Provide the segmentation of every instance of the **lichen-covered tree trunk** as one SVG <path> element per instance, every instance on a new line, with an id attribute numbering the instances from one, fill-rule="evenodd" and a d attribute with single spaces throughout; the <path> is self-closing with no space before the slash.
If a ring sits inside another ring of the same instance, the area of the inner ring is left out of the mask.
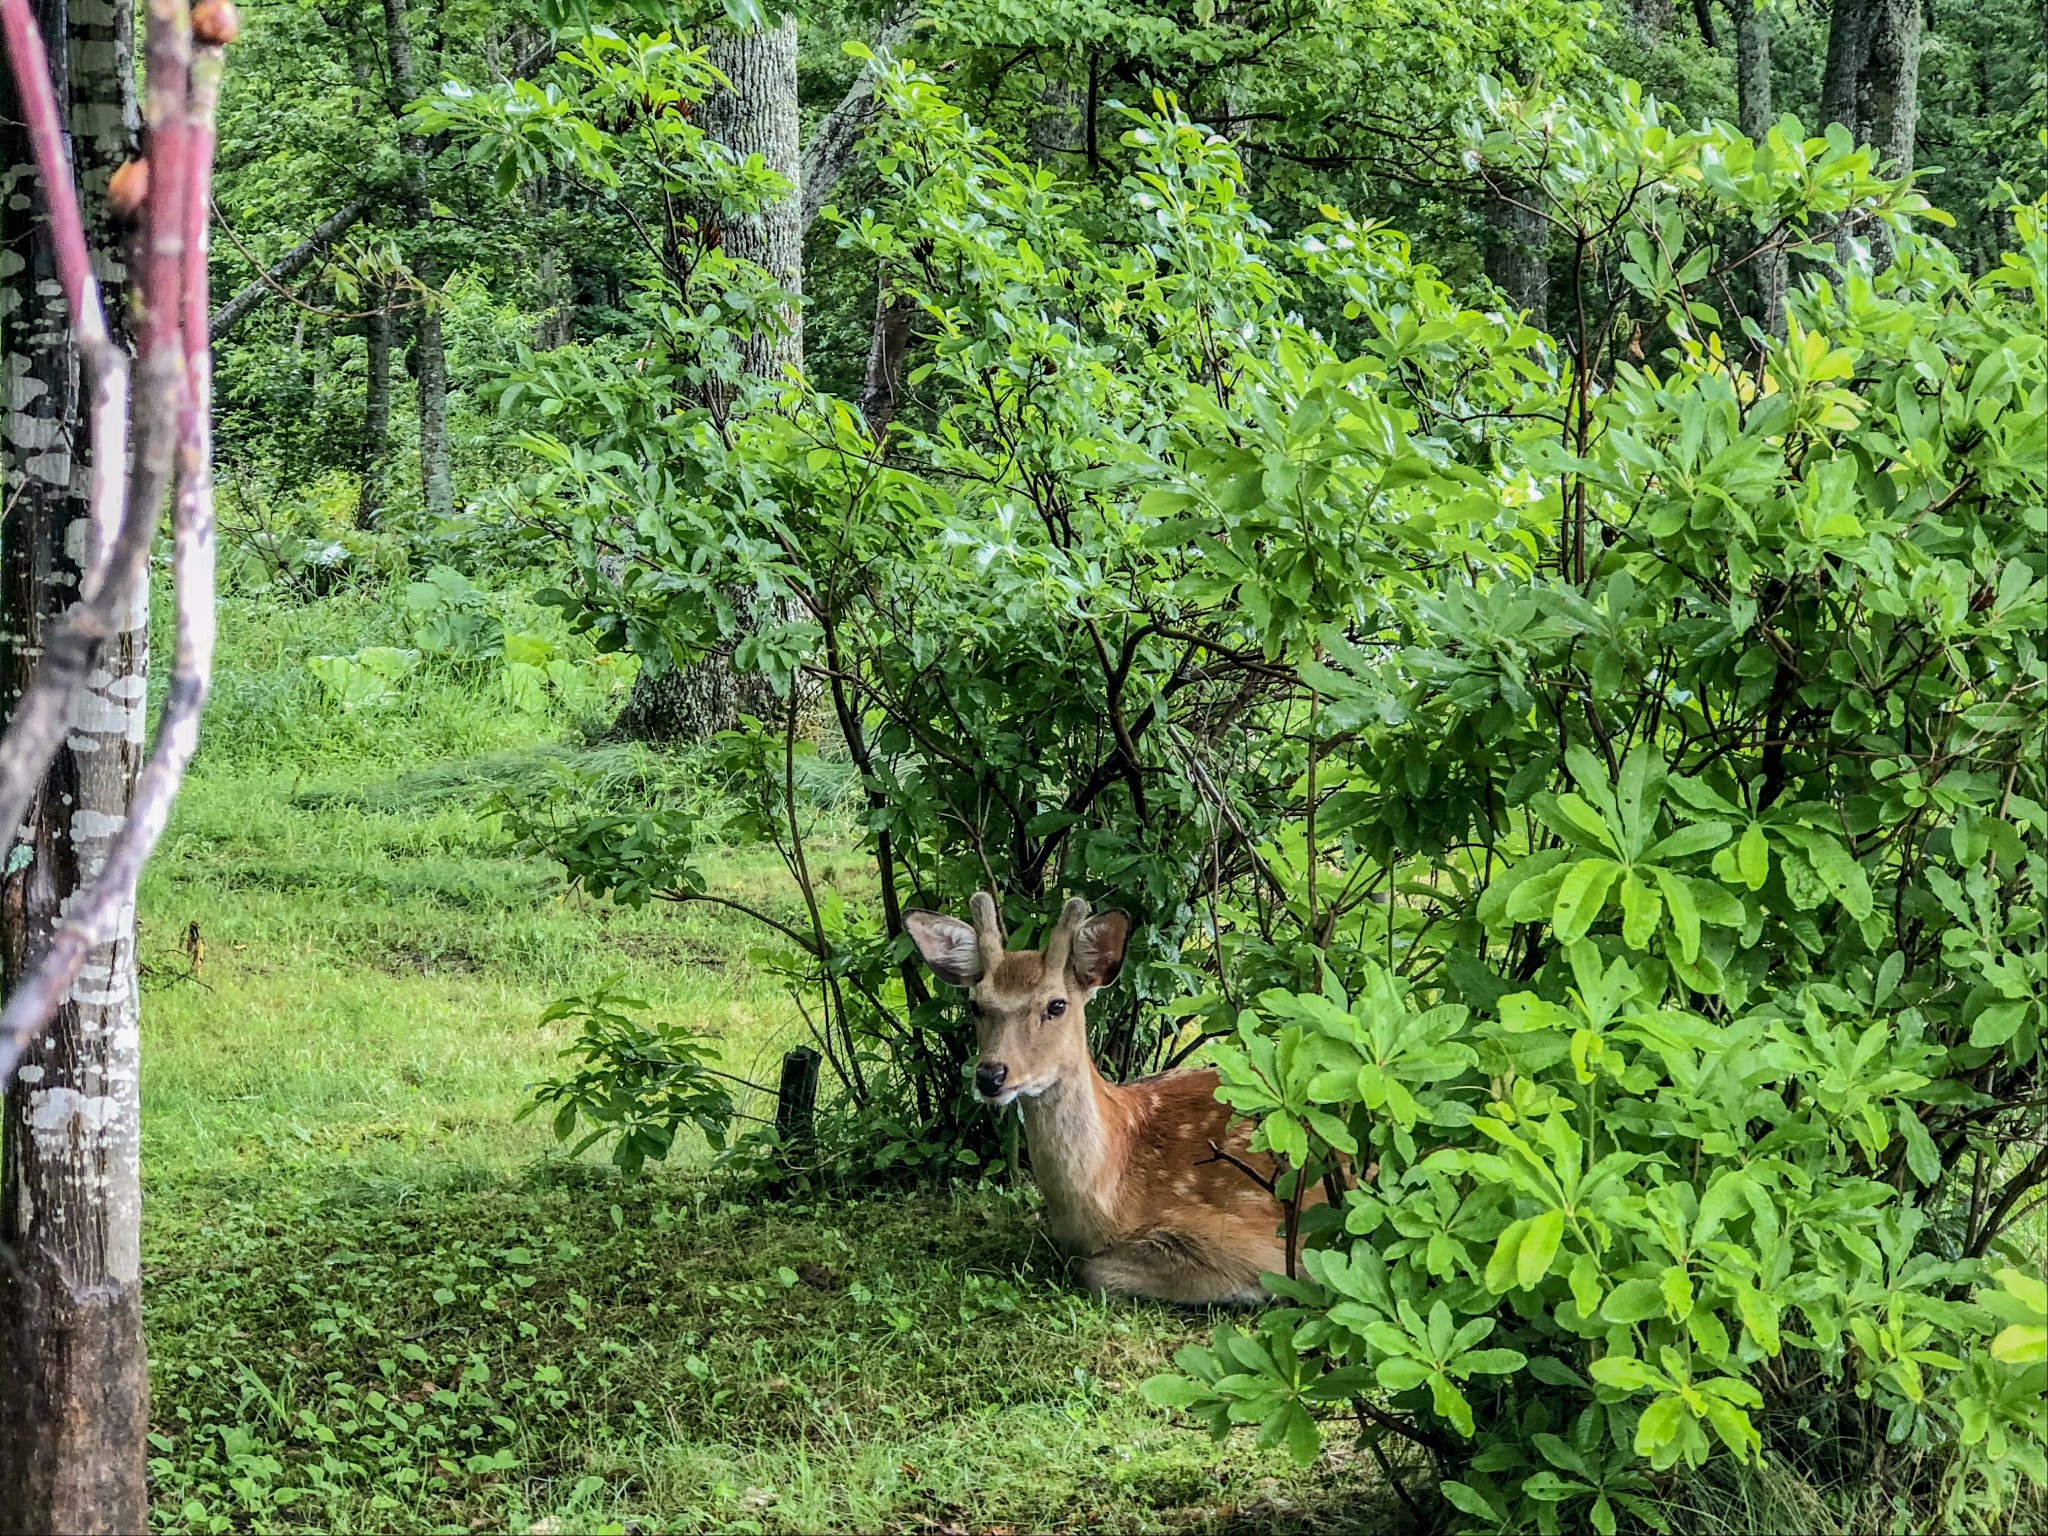
<path id="1" fill-rule="evenodd" d="M 0 1441 L 0 1531 L 132 1532 L 146 1529 L 145 1444 L 148 1389 L 140 1309 L 139 1097 L 135 945 L 132 907 L 115 941 L 92 953 L 44 1036 L 30 1048 L 0 1107 Z M 76 367 L 21 115 L 8 88 L 0 105 L 0 212 L 6 253 L 0 276 L 0 348 L 5 357 L 6 522 L 0 533 L 0 693 L 10 710 L 28 685 L 48 627 L 73 603 L 87 540 L 87 442 Z M 144 742 L 147 600 L 139 594 L 124 632 L 103 649 L 0 881 L 0 971 L 10 991 L 61 917 L 67 899 L 96 873 L 128 811 Z M 133 10 L 118 0 L 37 0 L 110 316 L 117 318 L 125 273 L 103 198 L 109 171 L 134 152 Z"/>
<path id="2" fill-rule="evenodd" d="M 1756 0 L 1729 0 L 1735 21 L 1739 126 L 1746 136 L 1760 143 L 1767 135 L 1774 121 L 1771 63 L 1772 34 L 1770 12 Z M 1754 268 L 1758 287 L 1759 321 L 1769 334 L 1783 334 L 1783 303 L 1786 278 L 1786 255 L 1775 249 L 1759 255 Z"/>
<path id="3" fill-rule="evenodd" d="M 797 30 L 794 16 L 784 16 L 761 29 L 719 29 L 708 48 L 709 61 L 729 80 L 731 89 L 715 90 L 700 107 L 698 121 L 709 137 L 741 156 L 756 154 L 787 181 L 790 190 L 753 214 L 725 222 L 720 231 L 724 253 L 762 266 L 794 300 L 802 288 L 802 210 L 797 77 Z M 641 672 L 616 728 L 625 735 L 648 741 L 699 741 L 736 727 L 744 713 L 772 720 L 784 711 L 769 684 L 757 674 L 736 672 L 728 656 L 714 655 L 687 667 Z M 741 363 L 747 373 L 769 378 L 779 377 L 787 364 L 801 366 L 803 355 L 801 310 L 792 302 L 780 327 L 765 327 L 742 344 Z M 754 617 L 745 600 L 735 603 L 746 622 Z"/>
<path id="4" fill-rule="evenodd" d="M 446 425 L 447 373 L 442 315 L 432 299 L 447 275 L 437 257 L 420 247 L 431 238 L 426 178 L 428 147 L 418 136 L 401 132 L 398 145 L 405 164 L 405 203 L 413 224 L 411 261 L 415 275 L 427 293 L 417 315 L 414 354 L 422 499 L 429 514 L 446 517 L 454 513 L 450 444 Z M 406 0 L 383 0 L 390 93 L 389 107 L 396 120 L 419 95 Z"/>
<path id="5" fill-rule="evenodd" d="M 1922 46 L 1922 0 L 1868 0 L 1862 36 L 1863 50 L 1858 88 L 1857 126 L 1859 134 L 1878 151 L 1880 162 L 1891 174 L 1902 174 L 1913 167 L 1917 121 L 1917 86 Z"/>
<path id="6" fill-rule="evenodd" d="M 1889 174 L 1902 175 L 1913 167 L 1917 124 L 1917 88 L 1922 46 L 1922 0 L 1833 0 L 1822 99 L 1822 120 L 1846 124 L 1858 140 L 1872 145 L 1881 168 Z M 1867 239 L 1879 264 L 1889 260 L 1890 241 L 1883 229 L 1844 227 L 1838 240 Z"/>
<path id="7" fill-rule="evenodd" d="M 788 183 L 788 191 L 751 214 L 724 222 L 721 248 L 730 256 L 759 265 L 793 298 L 802 292 L 802 210 L 797 68 L 797 25 L 794 15 L 785 15 L 761 29 L 716 29 L 707 51 L 708 61 L 724 75 L 732 88 L 714 90 L 701 105 L 697 119 L 708 137 L 742 157 L 756 154 Z M 803 356 L 801 310 L 793 305 L 783 314 L 784 326 L 762 328 L 743 347 L 743 364 L 749 374 L 777 378 L 785 364 L 800 364 Z"/>
<path id="8" fill-rule="evenodd" d="M 1864 29 L 1870 0 L 1831 0 L 1826 55 L 1822 86 L 1821 112 L 1822 124 L 1841 123 L 1855 133 L 1858 129 L 1859 84 L 1862 64 Z"/>

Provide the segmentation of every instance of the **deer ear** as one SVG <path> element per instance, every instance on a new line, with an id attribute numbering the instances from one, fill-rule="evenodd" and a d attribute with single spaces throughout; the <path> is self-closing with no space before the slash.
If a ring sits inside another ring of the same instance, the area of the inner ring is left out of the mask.
<path id="1" fill-rule="evenodd" d="M 1130 928 L 1130 921 L 1123 913 L 1111 911 L 1094 916 L 1080 926 L 1073 939 L 1068 958 L 1068 974 L 1079 985 L 1092 991 L 1110 984 L 1120 972 Z"/>
<path id="2" fill-rule="evenodd" d="M 968 924 L 955 918 L 924 911 L 911 911 L 904 914 L 905 926 L 925 963 L 939 979 L 953 985 L 969 987 L 982 976 L 984 967 L 975 932 Z"/>

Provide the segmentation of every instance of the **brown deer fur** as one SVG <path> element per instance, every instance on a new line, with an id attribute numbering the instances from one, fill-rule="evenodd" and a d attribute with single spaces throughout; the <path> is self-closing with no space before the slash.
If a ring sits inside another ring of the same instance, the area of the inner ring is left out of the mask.
<path id="1" fill-rule="evenodd" d="M 906 927 L 935 976 L 968 990 L 978 1030 L 977 1085 L 985 1101 L 1000 1106 L 1019 1101 L 1031 1162 L 1058 1244 L 1081 1259 L 1081 1277 L 1092 1290 L 1192 1304 L 1258 1304 L 1268 1299 L 1258 1277 L 1285 1269 L 1282 1204 L 1271 1194 L 1272 1160 L 1247 1150 L 1250 1128 L 1214 1098 L 1218 1077 L 1213 1070 L 1177 1070 L 1126 1084 L 1110 1084 L 1097 1070 L 1087 1046 L 1086 1003 L 1121 967 L 1129 920 L 1111 911 L 1091 918 L 1085 900 L 1069 900 L 1043 951 L 1006 951 L 992 897 L 975 893 L 971 924 L 930 912 L 906 913 Z"/>

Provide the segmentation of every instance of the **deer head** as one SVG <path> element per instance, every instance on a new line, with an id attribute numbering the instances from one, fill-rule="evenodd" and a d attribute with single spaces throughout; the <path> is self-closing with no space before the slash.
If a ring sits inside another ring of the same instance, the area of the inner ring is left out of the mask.
<path id="1" fill-rule="evenodd" d="M 979 1057 L 974 1079 L 981 1098 L 998 1106 L 1043 1093 L 1067 1077 L 1089 1068 L 1085 1009 L 1094 993 L 1114 979 L 1121 966 L 1130 922 L 1121 912 L 1092 916 L 1084 898 L 1069 898 L 1042 951 L 1007 951 L 994 898 L 979 891 L 970 900 L 971 922 L 920 910 L 905 913 L 905 925 L 927 966 L 941 981 L 967 989 L 977 1026 Z"/>

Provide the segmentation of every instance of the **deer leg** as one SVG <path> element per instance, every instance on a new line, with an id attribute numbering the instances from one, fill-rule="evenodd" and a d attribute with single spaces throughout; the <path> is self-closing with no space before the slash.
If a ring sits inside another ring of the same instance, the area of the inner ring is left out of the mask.
<path id="1" fill-rule="evenodd" d="M 1094 1294 L 1149 1298 L 1183 1305 L 1252 1307 L 1268 1304 L 1272 1299 L 1257 1282 L 1256 1274 L 1239 1265 L 1222 1264 L 1184 1241 L 1158 1234 L 1115 1244 L 1081 1262 L 1082 1283 Z"/>

